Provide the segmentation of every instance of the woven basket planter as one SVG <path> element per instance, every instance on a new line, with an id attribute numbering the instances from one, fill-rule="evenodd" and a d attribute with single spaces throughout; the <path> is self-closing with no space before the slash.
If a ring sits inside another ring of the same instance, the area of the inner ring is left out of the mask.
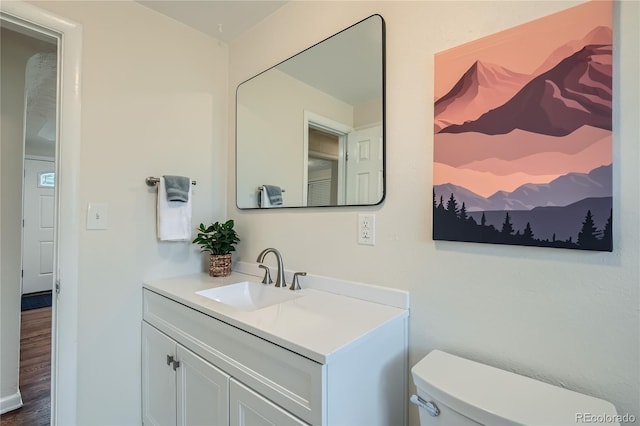
<path id="1" fill-rule="evenodd" d="M 232 254 L 227 254 L 225 255 L 211 255 L 210 260 L 209 275 L 215 277 L 221 277 L 231 275 Z"/>

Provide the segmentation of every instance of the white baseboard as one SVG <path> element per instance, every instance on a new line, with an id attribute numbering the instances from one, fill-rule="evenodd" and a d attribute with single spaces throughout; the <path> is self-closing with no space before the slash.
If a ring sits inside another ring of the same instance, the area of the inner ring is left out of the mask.
<path id="1" fill-rule="evenodd" d="M 0 415 L 5 413 L 16 409 L 22 407 L 23 403 L 21 397 L 20 391 L 19 390 L 14 394 L 6 397 L 0 398 Z"/>

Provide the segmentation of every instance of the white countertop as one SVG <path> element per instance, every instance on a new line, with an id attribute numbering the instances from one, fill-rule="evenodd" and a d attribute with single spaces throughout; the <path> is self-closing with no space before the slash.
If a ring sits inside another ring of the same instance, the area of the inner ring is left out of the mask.
<path id="1" fill-rule="evenodd" d="M 378 287 L 349 283 L 345 284 L 350 290 L 350 294 L 356 294 L 358 298 L 337 294 L 312 288 L 304 288 L 295 292 L 300 297 L 253 311 L 243 311 L 196 294 L 197 291 L 244 281 L 261 282 L 256 276 L 234 272 L 229 277 L 211 277 L 205 273 L 144 282 L 144 288 L 167 297 L 196 310 L 323 364 L 327 363 L 337 351 L 362 338 L 377 327 L 395 319 L 408 317 L 409 313 L 407 309 L 387 305 L 366 300 L 368 292 L 378 296 L 386 289 Z M 389 288 L 390 296 L 404 296 L 408 300 L 408 293 Z M 290 292 L 287 288 L 276 290 Z"/>

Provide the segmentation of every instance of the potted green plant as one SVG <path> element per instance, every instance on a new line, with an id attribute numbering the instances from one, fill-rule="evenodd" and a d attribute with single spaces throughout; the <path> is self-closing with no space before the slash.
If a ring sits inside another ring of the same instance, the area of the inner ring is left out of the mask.
<path id="1" fill-rule="evenodd" d="M 207 227 L 203 224 L 199 225 L 197 236 L 193 241 L 194 244 L 198 244 L 201 248 L 201 252 L 206 252 L 210 254 L 210 261 L 209 274 L 212 276 L 227 276 L 231 274 L 231 252 L 235 251 L 235 246 L 240 240 L 234 228 L 234 220 L 228 220 L 224 223 L 216 222 Z"/>

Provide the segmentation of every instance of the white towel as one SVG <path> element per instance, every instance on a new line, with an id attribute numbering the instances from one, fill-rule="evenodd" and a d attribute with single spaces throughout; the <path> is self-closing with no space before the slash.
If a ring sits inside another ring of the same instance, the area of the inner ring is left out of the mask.
<path id="1" fill-rule="evenodd" d="M 266 188 L 262 185 L 260 192 L 260 208 L 271 208 L 272 206 L 269 200 L 269 199 Z"/>
<path id="2" fill-rule="evenodd" d="M 192 189 L 190 184 L 188 202 L 174 201 L 168 201 L 167 197 L 164 177 L 161 177 L 158 184 L 157 205 L 157 229 L 158 239 L 162 241 L 190 241 L 192 229 L 191 225 L 192 211 Z"/>

